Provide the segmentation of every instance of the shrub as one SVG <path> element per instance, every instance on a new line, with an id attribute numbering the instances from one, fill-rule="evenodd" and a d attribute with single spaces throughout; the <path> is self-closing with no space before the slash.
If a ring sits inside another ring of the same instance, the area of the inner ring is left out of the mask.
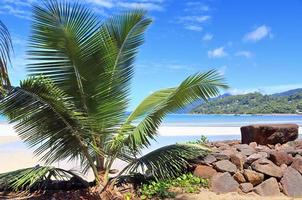
<path id="1" fill-rule="evenodd" d="M 153 181 L 149 184 L 144 184 L 139 191 L 140 193 L 140 198 L 144 200 L 145 199 L 157 198 L 161 199 L 168 198 L 173 198 L 176 196 L 176 192 L 172 191 L 179 188 L 181 192 L 186 193 L 197 193 L 200 191 L 200 187 L 204 187 L 207 188 L 208 186 L 208 180 L 192 175 L 194 174 L 188 173 L 190 174 L 184 174 L 176 179 L 168 180 L 157 181 Z"/>

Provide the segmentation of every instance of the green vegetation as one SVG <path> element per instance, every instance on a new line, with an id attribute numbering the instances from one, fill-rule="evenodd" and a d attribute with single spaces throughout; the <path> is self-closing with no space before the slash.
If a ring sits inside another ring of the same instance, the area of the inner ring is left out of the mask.
<path id="1" fill-rule="evenodd" d="M 190 144 L 204 145 L 208 143 L 209 141 L 207 137 L 207 136 L 202 135 L 201 134 L 200 139 L 193 141 L 189 141 L 185 143 Z"/>
<path id="2" fill-rule="evenodd" d="M 9 86 L 9 77 L 2 73 L 3 87 L 2 98 L 0 102 L 0 112 L 10 120 L 18 134 L 29 147 L 35 148 L 35 154 L 48 165 L 61 160 L 79 160 L 82 164 L 82 169 L 84 173 L 92 169 L 98 186 L 102 185 L 105 190 L 109 184 L 109 172 L 115 160 L 120 159 L 128 163 L 117 177 L 124 173 L 130 173 L 140 171 L 149 173 L 158 180 L 176 177 L 183 173 L 187 166 L 187 160 L 205 153 L 203 146 L 184 144 L 178 144 L 160 148 L 145 155 L 141 155 L 142 149 L 150 147 L 150 141 L 156 137 L 156 132 L 166 114 L 174 112 L 199 99 L 207 100 L 219 94 L 219 89 L 228 88 L 220 74 L 214 70 L 202 73 L 197 73 L 187 78 L 178 86 L 160 90 L 155 92 L 142 101 L 129 116 L 124 115 L 128 108 L 130 96 L 130 85 L 134 71 L 134 63 L 139 47 L 143 44 L 145 31 L 152 21 L 143 10 L 136 10 L 118 15 L 101 22 L 92 11 L 78 3 L 62 2 L 51 0 L 33 6 L 32 27 L 28 52 L 31 63 L 27 68 L 30 73 L 28 79 L 21 81 L 20 86 Z M 22 176 L 17 182 L 24 178 L 32 180 L 33 172 Z M 10 48 L 4 48 L 0 45 L 0 51 L 10 54 Z M 0 58 L 6 65 L 5 59 Z"/>
<path id="3" fill-rule="evenodd" d="M 80 177 L 76 174 L 72 172 L 57 168 L 48 166 L 48 167 L 37 166 L 32 168 L 27 168 L 14 171 L 0 174 L 0 182 L 1 190 L 11 190 L 15 191 L 28 190 L 41 190 L 48 187 L 51 181 L 70 180 L 72 179 L 77 181 L 77 184 L 81 184 L 85 186 L 89 183 L 85 181 Z"/>
<path id="4" fill-rule="evenodd" d="M 260 93 L 248 93 L 250 94 L 229 96 L 215 99 L 206 104 L 203 103 L 192 111 L 193 113 L 212 114 L 270 114 L 275 113 L 296 114 L 302 112 L 302 93 L 298 93 L 288 96 L 283 96 L 263 95 Z"/>
<path id="5" fill-rule="evenodd" d="M 203 179 L 195 176 L 189 173 L 190 174 L 184 174 L 181 176 L 175 179 L 165 180 L 156 182 L 154 181 L 149 184 L 145 184 L 141 187 L 140 192 L 140 198 L 143 199 L 147 199 L 158 198 L 162 199 L 167 198 L 173 198 L 176 196 L 176 192 L 173 192 L 173 190 L 182 190 L 179 192 L 190 193 L 197 193 L 200 191 L 200 187 L 208 188 L 209 184 L 209 183 L 207 179 Z"/>

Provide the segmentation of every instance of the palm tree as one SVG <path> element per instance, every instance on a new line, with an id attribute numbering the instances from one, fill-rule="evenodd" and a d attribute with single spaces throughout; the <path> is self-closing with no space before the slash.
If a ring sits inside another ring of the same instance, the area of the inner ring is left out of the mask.
<path id="1" fill-rule="evenodd" d="M 140 170 L 144 172 L 148 170 L 155 178 L 166 178 L 178 175 L 187 166 L 187 159 L 204 154 L 205 150 L 199 146 L 179 144 L 161 148 L 142 156 L 141 152 L 143 148 L 148 148 L 151 140 L 155 138 L 157 129 L 166 115 L 174 112 L 198 99 L 206 100 L 219 94 L 219 89 L 227 87 L 222 78 L 217 71 L 213 70 L 203 73 L 197 73 L 185 79 L 179 86 L 156 91 L 141 102 L 136 109 L 127 116 L 126 113 L 129 103 L 130 82 L 133 76 L 134 68 L 134 63 L 139 47 L 143 44 L 145 31 L 151 22 L 145 11 L 139 10 L 128 12 L 112 17 L 101 23 L 97 17 L 87 8 L 78 3 L 72 4 L 51 0 L 39 5 L 33 5 L 33 18 L 31 35 L 29 45 L 28 57 L 32 62 L 27 68 L 29 72 L 29 78 L 21 82 L 19 86 L 12 88 L 1 102 L 0 107 L 1 112 L 8 117 L 11 123 L 15 123 L 15 130 L 28 146 L 35 148 L 35 154 L 41 158 L 47 165 L 65 159 L 81 161 L 84 173 L 91 168 L 98 183 L 107 183 L 109 170 L 116 159 L 120 159 L 129 163 L 120 174 Z"/>

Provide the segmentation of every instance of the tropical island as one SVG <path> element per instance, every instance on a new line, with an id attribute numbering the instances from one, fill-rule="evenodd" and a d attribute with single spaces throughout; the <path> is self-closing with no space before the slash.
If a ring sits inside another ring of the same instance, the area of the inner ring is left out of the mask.
<path id="1" fill-rule="evenodd" d="M 264 95 L 258 92 L 239 95 L 225 95 L 211 100 L 207 103 L 202 103 L 194 108 L 192 109 L 191 113 L 202 114 L 300 114 L 302 111 L 302 93 L 301 88 L 293 91 L 288 91 L 283 93 L 268 95 Z"/>

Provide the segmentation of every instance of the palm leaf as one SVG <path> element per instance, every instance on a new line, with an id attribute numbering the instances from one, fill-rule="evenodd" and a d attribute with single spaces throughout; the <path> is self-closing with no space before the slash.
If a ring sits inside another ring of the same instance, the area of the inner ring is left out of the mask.
<path id="1" fill-rule="evenodd" d="M 35 166 L 37 167 L 22 169 L 18 170 L 1 174 L 0 175 L 0 184 L 2 189 L 18 191 L 35 189 L 36 190 L 41 190 L 47 188 L 47 184 L 48 184 L 52 181 L 69 181 L 72 177 L 76 177 L 79 182 L 86 183 L 81 177 L 74 173 L 70 171 L 68 171 L 58 168 L 47 166 L 46 167 L 40 166 Z"/>
<path id="2" fill-rule="evenodd" d="M 0 21 L 0 89 L 3 90 L 4 88 L 4 86 L 10 86 L 10 81 L 8 76 L 8 72 L 7 68 L 9 63 L 10 63 L 10 55 L 13 48 L 12 46 L 12 42 L 9 31 L 8 30 L 6 26 Z"/>
<path id="3" fill-rule="evenodd" d="M 9 117 L 11 123 L 15 123 L 14 127 L 19 136 L 31 147 L 36 147 L 34 153 L 39 156 L 40 154 L 42 160 L 49 164 L 62 159 L 67 159 L 82 158 L 83 162 L 87 162 L 84 149 L 88 146 L 85 142 L 90 139 L 84 133 L 85 127 L 81 121 L 83 117 L 77 110 L 64 92 L 58 88 L 50 81 L 41 77 L 39 78 L 30 78 L 22 82 L 20 86 L 11 91 L 11 93 L 0 102 L 0 109 L 3 114 Z"/>
<path id="4" fill-rule="evenodd" d="M 152 94 L 147 98 L 135 109 L 126 122 L 126 125 L 130 123 L 139 116 L 145 115 L 145 116 L 125 139 L 124 142 L 130 145 L 134 149 L 138 149 L 143 146 L 147 146 L 150 144 L 149 139 L 153 139 L 156 133 L 156 131 L 163 119 L 167 114 L 172 113 L 199 99 L 202 99 L 206 101 L 210 98 L 218 95 L 220 88 L 224 89 L 228 87 L 223 81 L 223 79 L 219 73 L 215 69 L 204 73 L 200 73 L 190 76 L 181 83 L 178 87 L 160 91 Z M 122 128 L 121 134 L 125 134 Z"/>
<path id="5" fill-rule="evenodd" d="M 82 108 L 83 111 L 87 112 L 86 96 L 90 96 L 86 94 L 83 82 L 86 78 L 82 73 L 89 70 L 83 61 L 83 57 L 87 55 L 85 48 L 88 41 L 95 36 L 99 26 L 99 22 L 96 16 L 88 9 L 78 3 L 72 4 L 67 2 L 59 2 L 55 0 L 48 1 L 45 1 L 43 5 L 35 5 L 33 8 L 33 17 L 32 34 L 30 40 L 30 46 L 29 57 L 34 63 L 29 65 L 28 69 L 32 75 L 42 75 L 49 78 L 69 95 L 73 98 L 78 108 Z"/>
<path id="6" fill-rule="evenodd" d="M 142 45 L 144 40 L 143 35 L 146 29 L 151 22 L 151 19 L 146 17 L 146 12 L 139 10 L 136 10 L 124 13 L 110 18 L 101 26 L 100 35 L 103 47 L 101 48 L 106 50 L 102 56 L 102 64 L 105 70 L 105 72 L 99 76 L 100 81 L 97 88 L 97 92 L 95 99 L 97 105 L 96 116 L 98 123 L 102 129 L 109 127 L 116 126 L 117 124 L 121 124 L 124 119 L 129 100 L 128 98 L 130 87 L 130 81 L 133 76 L 133 66 L 138 49 Z"/>
<path id="7" fill-rule="evenodd" d="M 175 144 L 173 145 L 165 146 L 155 150 L 139 158 L 135 159 L 127 167 L 127 172 L 138 172 L 141 168 L 143 172 L 146 172 L 153 176 L 157 179 L 167 179 L 176 177 L 184 173 L 187 169 L 189 164 L 188 160 L 195 158 L 199 156 L 205 156 L 209 151 L 209 149 L 200 145 Z"/>

